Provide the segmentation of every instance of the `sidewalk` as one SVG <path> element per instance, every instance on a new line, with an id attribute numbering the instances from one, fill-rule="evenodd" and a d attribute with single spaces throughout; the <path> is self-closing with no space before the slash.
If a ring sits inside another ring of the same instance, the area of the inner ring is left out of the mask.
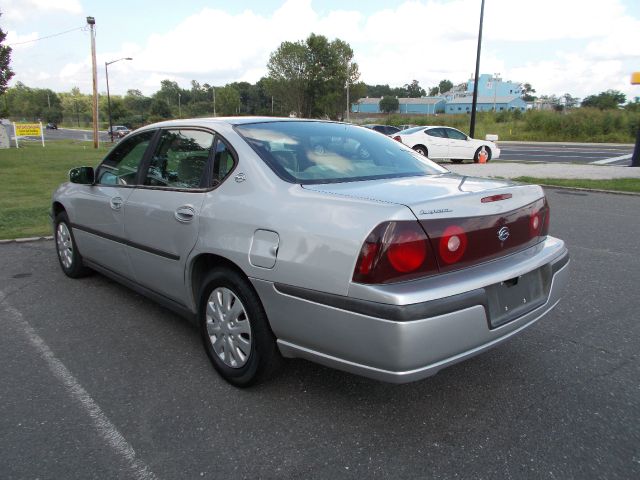
<path id="1" fill-rule="evenodd" d="M 458 164 L 443 163 L 442 166 L 456 173 L 469 176 L 490 177 L 513 178 L 525 176 L 541 178 L 589 179 L 640 178 L 640 167 L 633 167 L 598 165 L 585 165 L 558 163 L 516 163 L 496 161 L 492 161 L 486 164 L 476 164 L 472 163 Z"/>

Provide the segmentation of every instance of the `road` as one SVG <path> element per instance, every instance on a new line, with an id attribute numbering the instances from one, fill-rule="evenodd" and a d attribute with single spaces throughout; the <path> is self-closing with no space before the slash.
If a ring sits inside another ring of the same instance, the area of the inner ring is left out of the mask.
<path id="1" fill-rule="evenodd" d="M 93 130 L 80 130 L 60 128 L 55 130 L 49 130 L 45 129 L 44 134 L 45 140 L 59 140 L 64 139 L 86 141 L 93 141 Z M 101 142 L 105 142 L 109 140 L 109 138 L 106 131 L 99 131 L 99 139 Z"/>
<path id="2" fill-rule="evenodd" d="M 518 337 L 482 355 L 449 368 L 422 382 L 393 386 L 325 368 L 300 360 L 291 360 L 281 375 L 267 384 L 248 390 L 236 390 L 218 377 L 210 366 L 195 328 L 163 308 L 98 274 L 81 280 L 66 279 L 59 269 L 51 241 L 0 245 L 0 475 L 4 480 L 29 478 L 52 479 L 302 478 L 335 479 L 390 478 L 619 479 L 640 478 L 640 295 L 640 224 L 637 220 L 640 197 L 548 190 L 552 214 L 551 232 L 567 241 L 572 257 L 571 278 L 566 297 L 554 312 Z"/>
<path id="3" fill-rule="evenodd" d="M 511 161 L 556 162 L 627 166 L 631 164 L 631 158 L 633 151 L 633 146 L 623 146 L 596 144 L 592 145 L 586 144 L 568 144 L 558 143 L 552 145 L 533 142 L 529 143 L 499 143 L 501 151 L 500 160 Z"/>

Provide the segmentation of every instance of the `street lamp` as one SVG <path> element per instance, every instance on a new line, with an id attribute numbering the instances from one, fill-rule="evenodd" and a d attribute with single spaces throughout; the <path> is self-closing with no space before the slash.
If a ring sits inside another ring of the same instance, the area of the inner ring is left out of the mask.
<path id="1" fill-rule="evenodd" d="M 176 94 L 178 95 L 178 100 L 179 114 L 179 118 L 181 118 L 181 95 L 180 93 Z"/>
<path id="2" fill-rule="evenodd" d="M 109 130 L 111 142 L 113 142 L 113 137 L 112 120 L 111 111 L 110 94 L 109 90 L 108 71 L 108 66 L 119 61 L 124 60 L 132 60 L 132 57 L 125 57 L 109 62 L 105 62 L 105 71 L 107 91 L 108 103 L 108 110 Z"/>

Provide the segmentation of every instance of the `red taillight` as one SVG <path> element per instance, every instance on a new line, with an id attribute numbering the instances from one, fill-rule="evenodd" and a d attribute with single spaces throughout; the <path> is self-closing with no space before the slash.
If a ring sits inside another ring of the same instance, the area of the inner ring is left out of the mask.
<path id="1" fill-rule="evenodd" d="M 444 231 L 439 240 L 439 254 L 441 259 L 447 264 L 452 264 L 458 262 L 463 256 L 467 247 L 467 236 L 463 229 L 456 225 L 449 225 Z"/>
<path id="2" fill-rule="evenodd" d="M 374 229 L 369 235 L 362 246 L 353 276 L 353 281 L 358 283 L 377 284 L 411 279 L 438 273 L 436 262 L 427 237 L 418 222 L 412 221 L 403 221 L 401 222 L 385 222 Z"/>
<path id="3" fill-rule="evenodd" d="M 505 200 L 512 198 L 512 194 L 508 193 L 510 194 L 500 194 L 481 198 L 481 203 L 487 203 Z"/>
<path id="4" fill-rule="evenodd" d="M 541 211 L 533 211 L 530 215 L 529 221 L 530 233 L 531 238 L 538 236 L 540 234 L 543 220 L 541 218 Z"/>
<path id="5" fill-rule="evenodd" d="M 424 233 L 421 235 L 415 231 L 405 231 L 399 232 L 387 249 L 387 257 L 393 268 L 399 272 L 406 273 L 413 272 L 421 266 L 426 258 L 427 252 L 427 242 Z"/>
<path id="6" fill-rule="evenodd" d="M 393 137 L 393 139 L 399 142 L 402 142 L 402 140 L 400 136 L 398 135 L 397 135 Z"/>

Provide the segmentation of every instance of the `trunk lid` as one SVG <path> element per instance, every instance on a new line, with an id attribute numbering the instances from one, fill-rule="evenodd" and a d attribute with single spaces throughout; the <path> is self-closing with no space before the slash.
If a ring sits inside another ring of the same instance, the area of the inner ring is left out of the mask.
<path id="1" fill-rule="evenodd" d="M 481 263 L 525 249 L 540 242 L 548 232 L 549 210 L 541 187 L 534 185 L 520 185 L 507 181 L 468 177 L 451 174 L 333 184 L 303 185 L 306 189 L 333 194 L 405 205 L 410 208 L 425 232 L 441 273 Z"/>

